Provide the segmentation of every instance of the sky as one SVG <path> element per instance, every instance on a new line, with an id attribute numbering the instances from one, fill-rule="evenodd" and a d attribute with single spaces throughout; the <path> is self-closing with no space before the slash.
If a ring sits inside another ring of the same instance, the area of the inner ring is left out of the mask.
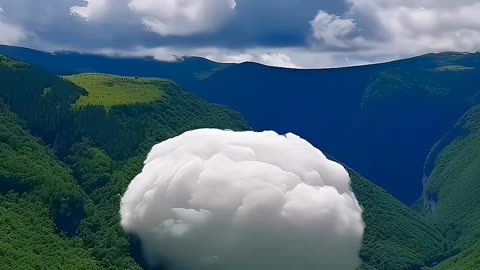
<path id="1" fill-rule="evenodd" d="M 253 61 L 269 65 L 299 68 L 315 68 L 357 65 L 381 62 L 414 56 L 426 53 L 447 51 L 476 52 L 480 47 L 480 0 L 255 0 L 0 0 L 0 44 L 16 45 L 48 51 L 66 50 L 93 53 L 133 56 L 153 56 L 160 60 L 173 60 L 175 56 L 191 55 L 204 57 L 221 62 L 234 62 Z"/>

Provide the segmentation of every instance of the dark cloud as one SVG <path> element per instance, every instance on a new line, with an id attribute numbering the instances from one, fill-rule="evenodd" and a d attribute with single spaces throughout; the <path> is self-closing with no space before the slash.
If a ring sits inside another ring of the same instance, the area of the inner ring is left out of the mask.
<path id="1" fill-rule="evenodd" d="M 46 1 L 24 0 L 0 0 L 0 6 L 4 9 L 6 16 L 10 22 L 22 26 L 37 37 L 29 40 L 23 45 L 52 45 L 86 49 L 105 48 L 112 48 L 125 49 L 136 45 L 145 47 L 172 46 L 188 47 L 205 46 L 232 48 L 237 48 L 291 46 L 304 46 L 310 31 L 309 21 L 313 18 L 319 9 L 336 10 L 344 4 L 326 3 L 314 0 L 271 1 L 241 0 L 237 1 L 237 5 L 230 19 L 216 31 L 195 33 L 187 36 L 162 36 L 145 30 L 140 17 L 128 8 L 129 0 L 99 0 L 109 7 L 105 10 L 92 13 L 97 17 L 87 21 L 79 16 L 71 16 L 71 6 L 84 7 L 95 4 L 77 0 L 52 0 Z"/>

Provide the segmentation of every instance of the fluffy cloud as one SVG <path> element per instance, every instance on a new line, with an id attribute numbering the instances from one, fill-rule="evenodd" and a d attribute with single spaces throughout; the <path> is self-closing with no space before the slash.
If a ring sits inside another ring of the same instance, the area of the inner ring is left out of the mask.
<path id="1" fill-rule="evenodd" d="M 164 36 L 181 36 L 209 32 L 217 28 L 230 15 L 236 6 L 236 2 L 232 0 L 139 0 L 133 0 L 128 4 L 132 11 L 141 17 L 142 21 L 148 30 Z"/>
<path id="2" fill-rule="evenodd" d="M 358 252 L 360 248 L 364 227 L 361 208 L 350 188 L 350 178 L 345 169 L 339 164 L 329 160 L 317 149 L 293 133 L 282 137 L 274 132 L 239 132 L 205 129 L 188 132 L 154 146 L 147 158 L 142 172 L 131 182 L 121 202 L 121 224 L 126 231 L 137 235 L 142 240 L 146 257 L 151 264 L 158 263 L 158 258 L 164 258 L 177 269 L 249 269 L 254 270 L 277 269 L 323 269 L 354 270 L 359 264 Z"/>
<path id="3" fill-rule="evenodd" d="M 429 0 L 394 0 L 390 1 L 380 0 L 346 0 L 350 8 L 342 14 L 342 18 L 320 11 L 319 15 L 312 22 L 313 37 L 327 44 L 334 45 L 339 48 L 350 47 L 350 51 L 345 52 L 350 55 L 368 56 L 376 52 L 376 55 L 391 59 L 425 53 L 447 51 L 476 51 L 480 49 L 480 17 L 475 14 L 480 14 L 480 5 L 479 1 L 465 0 L 461 1 Z"/>
<path id="4" fill-rule="evenodd" d="M 313 21 L 310 22 L 312 26 L 313 33 L 313 37 L 327 46 L 339 47 L 344 48 L 348 47 L 345 40 L 348 36 L 352 34 L 356 29 L 356 25 L 353 19 L 343 19 L 335 15 L 331 15 L 324 11 L 319 11 L 319 12 Z"/>

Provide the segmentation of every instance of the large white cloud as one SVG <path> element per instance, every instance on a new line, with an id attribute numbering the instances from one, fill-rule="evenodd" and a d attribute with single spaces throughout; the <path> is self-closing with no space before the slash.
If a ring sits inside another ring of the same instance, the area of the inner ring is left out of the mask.
<path id="1" fill-rule="evenodd" d="M 364 228 L 362 210 L 350 188 L 350 179 L 346 170 L 339 164 L 329 160 L 308 142 L 293 134 L 281 136 L 272 131 L 260 133 L 252 132 L 238 132 L 209 129 L 203 129 L 188 132 L 154 146 L 147 158 L 142 172 L 132 181 L 122 199 L 121 206 L 121 224 L 127 232 L 136 234 L 142 240 L 146 257 L 154 265 L 161 258 L 166 259 L 177 269 L 196 269 L 263 270 L 268 269 L 287 270 L 334 269 L 339 270 L 356 269 L 360 261 L 358 256 Z"/>
<path id="2" fill-rule="evenodd" d="M 225 21 L 232 12 L 236 6 L 235 0 L 133 0 L 129 3 L 129 7 L 137 14 L 138 14 L 148 30 L 164 36 L 181 36 L 209 32 L 214 30 Z"/>

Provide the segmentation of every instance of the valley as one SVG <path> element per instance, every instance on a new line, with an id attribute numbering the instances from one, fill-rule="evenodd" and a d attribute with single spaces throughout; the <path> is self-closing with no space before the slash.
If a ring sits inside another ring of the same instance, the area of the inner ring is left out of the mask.
<path id="1" fill-rule="evenodd" d="M 470 269 L 479 263 L 480 218 L 478 214 L 479 168 L 480 109 L 478 104 L 480 55 L 435 54 L 383 64 L 355 68 L 320 70 L 296 70 L 267 67 L 251 63 L 235 65 L 220 64 L 197 58 L 187 58 L 177 63 L 157 62 L 150 59 L 120 59 L 78 54 L 49 54 L 13 47 L 1 47 L 0 53 L 11 57 L 0 57 L 0 158 L 0 195 L 4 235 L 0 245 L 0 263 L 11 270 L 18 261 L 27 269 L 41 268 L 48 264 L 64 267 L 75 261 L 76 269 L 141 269 L 145 264 L 131 237 L 125 234 L 119 226 L 118 207 L 121 194 L 141 167 L 145 155 L 154 144 L 192 129 L 209 127 L 237 130 L 256 130 L 273 129 L 281 133 L 294 132 L 307 139 L 350 169 L 353 189 L 365 211 L 366 232 L 360 256 L 365 270 Z M 30 220 L 43 224 L 42 229 L 28 227 Z M 7 253 L 17 254 L 13 260 L 1 255 Z M 135 63 L 145 69 L 125 68 Z M 26 251 L 14 253 L 22 245 Z M 101 63 L 93 66 L 92 58 Z M 164 79 L 142 79 L 149 77 Z"/>

